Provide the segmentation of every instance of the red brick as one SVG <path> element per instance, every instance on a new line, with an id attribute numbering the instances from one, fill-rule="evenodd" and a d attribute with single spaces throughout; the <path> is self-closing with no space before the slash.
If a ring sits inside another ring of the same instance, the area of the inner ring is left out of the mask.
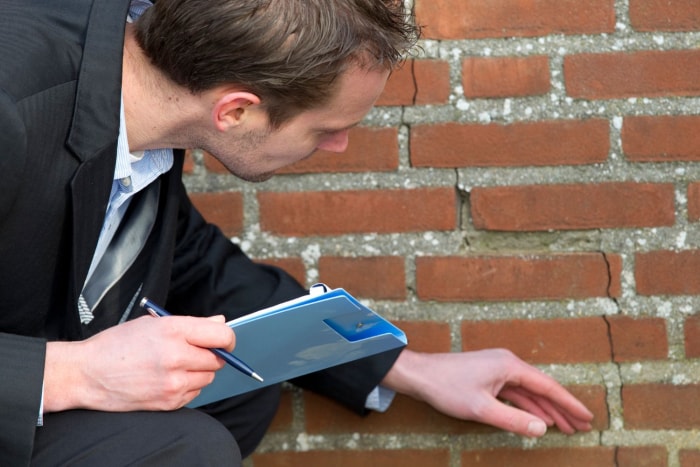
<path id="1" fill-rule="evenodd" d="M 692 222 L 700 221 L 700 182 L 692 182 L 688 184 L 687 198 L 688 200 L 688 220 Z"/>
<path id="2" fill-rule="evenodd" d="M 679 451 L 679 459 L 681 467 L 695 467 L 700 466 L 700 450 L 683 449 Z"/>
<path id="3" fill-rule="evenodd" d="M 574 34 L 594 34 L 614 31 L 615 18 L 614 0 L 541 0 L 534 2 L 530 0 L 416 0 L 415 4 L 417 23 L 424 25 L 423 36 L 429 39 L 453 39 L 521 36 L 527 37 L 548 35 L 553 33 Z"/>
<path id="4" fill-rule="evenodd" d="M 463 421 L 441 414 L 426 404 L 400 394 L 396 395 L 389 410 L 384 413 L 370 412 L 369 416 L 363 417 L 349 411 L 335 402 L 310 392 L 305 392 L 304 397 L 306 420 L 306 429 L 310 434 L 365 433 L 370 434 L 389 433 L 412 434 L 418 433 L 439 434 L 472 434 L 497 433 L 503 431 L 494 427 L 471 421 Z M 608 427 L 607 408 L 605 396 L 605 389 L 601 386 L 571 386 L 566 388 L 594 413 L 593 429 L 601 430 Z"/>
<path id="5" fill-rule="evenodd" d="M 635 162 L 700 161 L 700 116 L 638 116 L 625 118 L 622 130 L 623 151 L 628 159 Z"/>
<path id="6" fill-rule="evenodd" d="M 676 50 L 672 51 L 646 51 L 626 53 L 586 54 L 566 56 L 564 60 L 564 73 L 567 92 L 571 97 L 587 99 L 606 99 L 632 97 L 685 96 L 700 95 L 700 82 L 697 78 L 700 74 L 700 50 Z"/>
<path id="7" fill-rule="evenodd" d="M 700 30 L 700 9 L 697 0 L 630 0 L 629 9 L 630 20 L 633 28 L 639 31 L 689 31 Z"/>
<path id="8" fill-rule="evenodd" d="M 356 296 L 378 299 L 397 300 L 406 298 L 406 283 L 403 257 L 364 257 L 358 258 L 336 257 L 320 257 L 319 262 L 319 277 L 321 281 L 332 287 L 341 287 Z"/>
<path id="9" fill-rule="evenodd" d="M 609 415 L 606 390 L 604 386 L 586 385 L 574 385 L 565 387 L 570 392 L 578 399 L 593 413 L 594 417 L 591 424 L 593 430 L 606 430 L 609 426 Z M 548 430 L 553 430 L 556 428 L 551 428 Z"/>
<path id="10" fill-rule="evenodd" d="M 451 301 L 484 301 L 555 300 L 571 298 L 582 298 L 619 296 L 621 260 L 618 256 L 593 253 L 574 254 L 460 257 L 416 257 L 416 280 L 418 297 L 422 300 Z"/>
<path id="11" fill-rule="evenodd" d="M 205 168 L 210 172 L 220 174 L 228 174 L 230 173 L 226 167 L 213 156 L 207 152 L 203 151 L 203 160 Z"/>
<path id="12" fill-rule="evenodd" d="M 558 185 L 541 185 L 473 188 L 470 195 L 471 211 L 474 225 L 477 229 L 507 231 L 582 230 L 586 229 L 670 226 L 675 223 L 675 207 L 674 186 L 670 184 L 619 182 L 615 183 Z"/>
<path id="13" fill-rule="evenodd" d="M 622 402 L 626 429 L 633 430 L 696 430 L 700 428 L 700 406 L 698 402 L 700 398 L 700 385 L 695 384 L 690 385 L 646 384 L 632 385 L 628 384 L 622 386 Z"/>
<path id="14" fill-rule="evenodd" d="M 415 105 L 440 104 L 447 103 L 451 91 L 450 84 L 450 68 L 448 62 L 440 60 L 417 60 L 413 62 L 413 68 L 417 89 L 415 100 Z"/>
<path id="15" fill-rule="evenodd" d="M 496 428 L 473 422 L 459 420 L 440 413 L 424 403 L 400 394 L 396 395 L 389 410 L 383 413 L 371 412 L 365 417 L 356 414 L 328 399 L 309 392 L 304 393 L 306 424 L 306 431 L 311 434 L 350 433 L 358 432 L 369 434 L 389 433 L 412 434 L 416 433 L 431 434 L 496 433 Z"/>
<path id="16" fill-rule="evenodd" d="M 378 172 L 393 171 L 398 168 L 398 132 L 396 128 L 381 128 L 359 127 L 352 129 L 349 133 L 348 147 L 344 153 L 337 153 L 326 151 L 318 151 L 309 158 L 300 161 L 276 171 L 277 174 L 318 173 L 329 172 L 349 173 L 354 172 Z"/>
<path id="17" fill-rule="evenodd" d="M 533 56 L 531 57 L 471 57 L 464 60 L 462 64 L 462 81 L 465 96 L 472 98 L 484 98 L 515 97 L 546 94 L 550 89 L 549 59 L 545 56 Z"/>
<path id="18" fill-rule="evenodd" d="M 425 188 L 427 189 L 320 192 L 259 192 L 258 197 L 262 230 L 281 235 L 296 236 L 325 235 L 339 235 L 352 233 L 371 232 L 383 233 L 440 230 L 452 230 L 456 228 L 458 199 L 453 188 Z"/>
<path id="19" fill-rule="evenodd" d="M 637 293 L 641 295 L 700 295 L 700 282 L 697 278 L 697 274 L 700 269 L 700 250 L 690 250 L 677 252 L 664 250 L 635 254 L 635 277 Z"/>
<path id="20" fill-rule="evenodd" d="M 334 449 L 326 451 L 288 452 L 277 452 L 254 454 L 252 457 L 255 467 L 299 467 L 322 466 L 345 467 L 356 467 L 361 464 L 374 467 L 449 467 L 449 451 L 445 449 L 435 450 L 431 449 L 425 450 L 410 449 L 392 450 L 379 450 L 357 451 Z"/>
<path id="21" fill-rule="evenodd" d="M 668 456 L 668 452 L 666 448 L 662 446 L 651 446 L 629 447 L 621 446 L 617 448 L 616 462 L 615 467 L 667 467 Z"/>
<path id="22" fill-rule="evenodd" d="M 209 193 L 190 193 L 190 198 L 195 207 L 199 210 L 207 221 L 216 225 L 220 228 L 225 235 L 230 236 L 236 235 L 242 230 L 243 222 L 243 198 L 241 193 L 237 192 L 213 192 Z"/>
<path id="23" fill-rule="evenodd" d="M 506 466 L 569 467 L 615 467 L 615 447 L 596 447 L 578 448 L 574 447 L 529 449 L 499 448 L 468 451 L 462 452 L 461 461 L 463 466 L 483 466 L 487 467 Z"/>
<path id="24" fill-rule="evenodd" d="M 194 172 L 194 161 L 191 150 L 186 150 L 185 155 L 183 167 L 183 173 L 186 174 L 190 174 Z"/>
<path id="25" fill-rule="evenodd" d="M 306 269 L 301 259 L 302 258 L 267 258 L 255 260 L 258 262 L 275 266 L 284 270 L 288 273 L 302 285 L 306 284 Z"/>
<path id="26" fill-rule="evenodd" d="M 408 341 L 408 348 L 415 351 L 424 352 L 450 352 L 451 348 L 451 336 L 449 324 L 443 322 L 421 321 L 398 321 L 394 323 L 406 334 Z"/>
<path id="27" fill-rule="evenodd" d="M 293 409 L 293 397 L 291 391 L 282 391 L 279 407 L 270 425 L 269 432 L 279 432 L 288 430 L 292 428 L 294 410 Z"/>
<path id="28" fill-rule="evenodd" d="M 488 125 L 448 123 L 412 126 L 410 134 L 411 150 L 411 164 L 415 167 L 447 167 L 492 166 L 498 167 L 517 166 L 547 166 L 576 165 L 600 163 L 607 160 L 610 145 L 609 140 L 609 123 L 605 120 L 592 119 L 581 121 L 553 121 L 516 123 L 507 125 L 495 124 Z"/>
<path id="29" fill-rule="evenodd" d="M 461 326 L 463 350 L 475 350 L 493 347 L 507 348 L 524 360 L 533 363 L 560 363 L 607 362 L 612 359 L 607 327 L 603 319 L 599 317 L 573 319 L 480 321 L 464 321 Z"/>
<path id="30" fill-rule="evenodd" d="M 686 318 L 684 327 L 685 341 L 685 353 L 687 358 L 700 358 L 700 313 Z"/>
<path id="31" fill-rule="evenodd" d="M 666 359 L 668 355 L 668 347 L 666 327 L 666 320 L 659 318 L 641 318 L 637 319 L 625 316 L 611 316 L 607 318 L 612 336 L 614 362 L 629 362 L 633 361 Z"/>
<path id="32" fill-rule="evenodd" d="M 397 69 L 393 71 L 389 77 L 382 93 L 377 100 L 375 106 L 409 106 L 414 104 L 417 90 L 413 69 L 413 60 L 407 60 Z"/>
<path id="33" fill-rule="evenodd" d="M 408 60 L 398 69 L 392 73 L 382 94 L 376 102 L 376 106 L 389 106 L 439 104 L 446 103 L 450 93 L 449 63 L 442 60 L 429 60 Z"/>

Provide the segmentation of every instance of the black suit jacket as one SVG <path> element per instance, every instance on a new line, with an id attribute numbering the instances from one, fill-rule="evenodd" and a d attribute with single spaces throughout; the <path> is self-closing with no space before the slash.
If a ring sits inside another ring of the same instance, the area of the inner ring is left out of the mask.
<path id="1" fill-rule="evenodd" d="M 80 323 L 76 306 L 101 228 L 113 178 L 119 122 L 119 107 L 124 27 L 129 0 L 0 0 L 0 173 L 3 177 L 0 199 L 0 413 L 0 455 L 3 465 L 25 465 L 30 461 L 35 428 L 36 422 L 40 407 L 46 340 L 80 340 L 116 324 L 141 286 L 139 297 L 146 295 L 175 312 L 206 315 L 222 313 L 231 318 L 255 310 L 304 293 L 303 289 L 281 270 L 254 264 L 214 226 L 208 225 L 190 203 L 181 180 L 183 151 L 175 151 L 174 169 L 161 177 L 157 220 L 145 248 L 129 271 L 101 302 L 89 327 Z M 329 395 L 361 412 L 366 396 L 393 363 L 398 351 L 300 378 L 296 383 Z M 130 317 L 143 313 L 135 308 Z"/>

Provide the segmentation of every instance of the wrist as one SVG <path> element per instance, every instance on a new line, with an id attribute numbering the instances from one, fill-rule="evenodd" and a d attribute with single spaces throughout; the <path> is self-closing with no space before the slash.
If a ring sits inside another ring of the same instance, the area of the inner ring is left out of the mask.
<path id="1" fill-rule="evenodd" d="M 56 412 L 83 407 L 80 390 L 83 386 L 81 382 L 81 372 L 82 364 L 79 359 L 81 342 L 48 342 L 47 346 L 44 373 L 44 392 L 43 407 L 44 413 Z"/>
<path id="2" fill-rule="evenodd" d="M 424 354 L 410 350 L 404 349 L 399 356 L 390 370 L 382 381 L 381 385 L 395 391 L 412 397 L 419 400 L 424 400 L 421 389 L 422 385 L 420 382 L 422 363 L 421 363 L 424 358 Z"/>

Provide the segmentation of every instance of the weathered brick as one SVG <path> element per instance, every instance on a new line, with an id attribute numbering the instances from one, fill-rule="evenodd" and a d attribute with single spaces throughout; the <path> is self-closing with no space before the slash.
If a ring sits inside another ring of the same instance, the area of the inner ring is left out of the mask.
<path id="1" fill-rule="evenodd" d="M 633 447 L 619 446 L 617 450 L 615 467 L 667 467 L 668 463 L 668 452 L 666 448 L 662 446 L 638 446 Z"/>
<path id="2" fill-rule="evenodd" d="M 681 467 L 696 467 L 700 465 L 700 450 L 683 449 L 679 451 L 679 459 Z"/>
<path id="3" fill-rule="evenodd" d="M 633 97 L 685 96 L 700 95 L 700 82 L 697 78 L 700 74 L 700 50 L 646 51 L 623 53 L 583 54 L 566 56 L 564 60 L 564 75 L 567 92 L 572 97 L 586 99 L 605 99 Z"/>
<path id="4" fill-rule="evenodd" d="M 638 162 L 700 161 L 700 117 L 696 116 L 631 116 L 624 119 L 622 134 L 623 151 L 627 159 Z"/>
<path id="5" fill-rule="evenodd" d="M 666 321 L 661 318 L 641 318 L 637 319 L 625 316 L 611 316 L 607 318 L 610 328 L 613 345 L 613 354 L 615 362 L 625 362 L 664 359 L 668 357 L 668 347 L 666 327 Z"/>
<path id="6" fill-rule="evenodd" d="M 183 167 L 183 173 L 185 174 L 189 174 L 193 173 L 195 164 L 194 159 L 192 154 L 192 150 L 186 150 L 185 153 L 185 157 Z"/>
<path id="7" fill-rule="evenodd" d="M 204 165 L 207 171 L 214 173 L 221 174 L 228 174 L 230 173 L 226 167 L 213 156 L 206 151 L 202 151 Z"/>
<path id="8" fill-rule="evenodd" d="M 700 221 L 700 182 L 692 182 L 688 184 L 687 196 L 688 202 L 687 210 L 688 208 L 688 220 L 692 222 Z"/>
<path id="9" fill-rule="evenodd" d="M 611 447 L 588 447 L 584 448 L 569 447 L 565 448 L 550 448 L 528 449 L 506 448 L 494 448 L 462 452 L 461 458 L 462 466 L 486 466 L 490 467 L 501 466 L 576 467 L 615 467 L 615 449 Z"/>
<path id="10" fill-rule="evenodd" d="M 634 29 L 641 31 L 687 31 L 700 30 L 700 10 L 697 0 L 630 0 L 629 9 L 630 21 Z"/>
<path id="11" fill-rule="evenodd" d="M 463 350 L 475 350 L 493 347 L 507 348 L 526 361 L 533 363 L 560 363 L 607 362 L 612 359 L 607 327 L 603 319 L 599 317 L 588 318 L 541 320 L 468 321 L 464 321 L 461 326 Z"/>
<path id="12" fill-rule="evenodd" d="M 671 251 L 662 250 L 635 254 L 635 272 L 636 290 L 639 295 L 695 295 L 700 294 L 700 283 L 697 279 L 697 273 L 700 269 L 700 250 Z"/>
<path id="13" fill-rule="evenodd" d="M 593 430 L 604 430 L 609 428 L 609 412 L 607 400 L 606 388 L 601 385 L 572 385 L 565 388 L 578 399 L 593 413 L 594 417 L 591 423 Z M 556 428 L 551 428 L 548 430 L 553 430 Z"/>
<path id="14" fill-rule="evenodd" d="M 624 414 L 625 428 L 631 430 L 663 430 L 667 429 L 684 430 L 696 430 L 700 428 L 700 406 L 697 402 L 700 398 L 700 384 L 683 385 L 653 384 L 627 384 L 622 387 L 622 403 Z"/>
<path id="15" fill-rule="evenodd" d="M 619 256 L 590 253 L 573 254 L 459 257 L 416 257 L 416 281 L 418 297 L 422 300 L 450 301 L 541 300 L 619 296 L 621 263 Z"/>
<path id="16" fill-rule="evenodd" d="M 687 358 L 700 358 L 700 314 L 697 314 L 690 316 L 685 319 L 684 329 L 685 345 L 685 353 Z"/>
<path id="17" fill-rule="evenodd" d="M 201 193 L 190 193 L 190 198 L 195 207 L 199 210 L 207 221 L 216 225 L 220 228 L 225 235 L 230 236 L 236 235 L 242 230 L 243 224 L 243 198 L 241 192 L 203 192 Z"/>
<path id="18" fill-rule="evenodd" d="M 454 167 L 487 166 L 501 167 L 514 166 L 551 166 L 591 164 L 603 162 L 607 159 L 609 151 L 609 126 L 607 120 L 591 119 L 582 121 L 552 121 L 517 123 L 505 125 L 499 124 L 473 124 L 443 123 L 431 125 L 416 125 L 411 128 L 410 136 L 411 148 L 411 164 L 415 167 Z"/>
<path id="19" fill-rule="evenodd" d="M 275 266 L 284 270 L 288 273 L 302 285 L 306 284 L 306 269 L 301 258 L 295 257 L 289 258 L 272 258 L 258 259 L 257 262 L 258 262 Z"/>
<path id="20" fill-rule="evenodd" d="M 407 335 L 408 344 L 407 348 L 415 351 L 424 352 L 449 352 L 451 349 L 451 336 L 449 324 L 443 322 L 423 321 L 396 321 L 395 324 Z"/>
<path id="21" fill-rule="evenodd" d="M 349 132 L 348 147 L 344 153 L 336 153 L 322 150 L 315 153 L 310 157 L 276 171 L 277 174 L 316 173 L 329 172 L 349 173 L 354 172 L 376 172 L 395 171 L 398 166 L 398 132 L 396 128 L 356 127 Z"/>
<path id="22" fill-rule="evenodd" d="M 472 189 L 470 199 L 473 222 L 476 229 L 506 231 L 533 231 L 670 226 L 675 223 L 675 207 L 674 186 L 670 184 L 636 183 L 631 181 L 594 184 L 545 185 L 495 187 L 477 187 Z"/>
<path id="23" fill-rule="evenodd" d="M 496 428 L 483 425 L 478 423 L 459 420 L 440 413 L 424 403 L 400 394 L 396 395 L 389 410 L 383 413 L 371 412 L 366 418 L 351 412 L 332 401 L 312 393 L 304 393 L 306 424 L 306 431 L 312 434 L 333 433 L 350 433 L 359 432 L 371 434 L 388 433 L 398 433 L 405 434 L 418 433 L 431 434 L 440 433 L 449 434 L 472 433 L 490 433 L 497 432 Z"/>
<path id="24" fill-rule="evenodd" d="M 321 257 L 318 263 L 320 280 L 332 287 L 342 287 L 352 294 L 361 297 L 392 300 L 398 300 L 406 298 L 406 283 L 403 257 L 360 257 L 356 258 L 340 257 Z"/>
<path id="25" fill-rule="evenodd" d="M 319 450 L 303 452 L 277 452 L 254 454 L 253 460 L 255 467 L 301 467 L 318 466 L 355 467 L 359 465 L 370 465 L 374 467 L 449 467 L 449 451 L 445 449 L 436 450 L 432 449 L 421 450 L 417 449 L 356 451 L 335 449 L 332 450 Z"/>
<path id="26" fill-rule="evenodd" d="M 271 423 L 269 430 L 271 432 L 276 432 L 285 431 L 291 429 L 293 421 L 293 397 L 291 391 L 282 391 L 280 401 L 279 407 Z"/>
<path id="27" fill-rule="evenodd" d="M 259 192 L 258 197 L 260 209 L 260 222 L 262 230 L 282 235 L 297 236 L 322 235 L 339 235 L 352 233 L 373 232 L 385 233 L 433 230 L 451 230 L 456 228 L 458 199 L 453 188 L 426 188 L 428 189 L 321 192 Z"/>
<path id="28" fill-rule="evenodd" d="M 392 73 L 382 94 L 376 102 L 376 106 L 422 105 L 446 103 L 451 91 L 450 86 L 449 63 L 443 60 L 425 59 L 423 60 L 408 60 L 398 69 Z"/>
<path id="29" fill-rule="evenodd" d="M 418 23 L 424 25 L 424 38 L 449 39 L 524 36 L 541 36 L 554 33 L 573 34 L 594 34 L 614 31 L 615 15 L 613 0 L 588 0 L 584 2 L 577 0 L 542 0 L 535 2 L 524 0 L 416 0 L 416 15 Z"/>
<path id="30" fill-rule="evenodd" d="M 531 57 L 471 57 L 463 60 L 462 67 L 462 81 L 465 96 L 472 98 L 482 98 L 515 97 L 546 94 L 550 88 L 549 59 L 545 56 L 533 56 Z"/>

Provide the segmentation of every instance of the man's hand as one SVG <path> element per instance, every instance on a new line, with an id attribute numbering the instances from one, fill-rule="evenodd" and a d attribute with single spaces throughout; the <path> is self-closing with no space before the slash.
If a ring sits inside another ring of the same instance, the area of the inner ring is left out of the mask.
<path id="1" fill-rule="evenodd" d="M 404 350 L 381 384 L 387 387 L 424 401 L 443 413 L 457 418 L 489 424 L 505 430 L 536 438 L 544 434 L 547 426 L 555 425 L 564 433 L 571 434 L 578 430 L 587 431 L 591 429 L 592 413 L 579 401 L 556 381 L 536 368 L 526 363 L 506 349 L 491 349 L 481 351 L 457 353 L 420 353 Z M 499 399 L 507 401 L 513 405 L 505 404 Z"/>
<path id="2" fill-rule="evenodd" d="M 172 410 L 182 407 L 198 395 L 201 388 L 212 382 L 215 372 L 225 364 L 208 349 L 216 347 L 232 350 L 235 344 L 235 337 L 231 329 L 225 325 L 223 317 L 203 318 L 173 316 L 160 318 L 144 317 L 110 328 L 84 341 L 78 342 L 50 342 L 47 347 L 44 387 L 44 411 L 49 412 L 80 408 L 109 411 L 156 410 Z"/>

